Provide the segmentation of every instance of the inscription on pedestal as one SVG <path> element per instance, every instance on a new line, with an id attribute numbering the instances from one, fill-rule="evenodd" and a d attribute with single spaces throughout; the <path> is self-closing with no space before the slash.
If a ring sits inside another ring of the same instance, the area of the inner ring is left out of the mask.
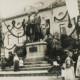
<path id="1" fill-rule="evenodd" d="M 26 58 L 29 59 L 36 58 L 34 59 L 38 58 L 42 58 L 45 57 L 45 52 L 47 48 L 47 43 L 45 42 L 33 42 L 35 43 L 30 43 L 26 44 L 26 48 L 27 54 Z"/>
<path id="2" fill-rule="evenodd" d="M 34 53 L 32 52 L 37 52 L 37 47 L 36 47 L 32 46 L 34 47 L 29 48 L 29 52 Z"/>

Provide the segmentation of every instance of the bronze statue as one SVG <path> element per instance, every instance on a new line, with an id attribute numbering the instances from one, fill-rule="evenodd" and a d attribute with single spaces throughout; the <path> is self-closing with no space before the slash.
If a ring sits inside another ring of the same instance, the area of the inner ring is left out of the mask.
<path id="1" fill-rule="evenodd" d="M 41 21 L 40 15 L 39 17 L 37 14 L 36 12 L 34 18 L 35 30 L 35 41 L 40 41 L 41 29 L 40 27 Z"/>

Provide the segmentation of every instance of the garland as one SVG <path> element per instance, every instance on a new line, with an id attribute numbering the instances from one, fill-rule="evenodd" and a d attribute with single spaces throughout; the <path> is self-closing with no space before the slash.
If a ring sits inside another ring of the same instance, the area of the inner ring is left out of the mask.
<path id="1" fill-rule="evenodd" d="M 14 49 L 13 48 L 17 45 L 12 46 L 14 47 L 8 48 L 5 46 L 3 47 L 6 48 L 8 50 Z"/>
<path id="2" fill-rule="evenodd" d="M 74 20 L 75 27 L 71 34 L 68 36 L 71 36 L 76 30 L 76 25 L 77 27 L 76 23 L 75 18 L 73 18 Z"/>
<path id="3" fill-rule="evenodd" d="M 15 26 L 14 26 L 16 29 L 20 29 L 22 26 L 22 25 L 18 28 Z"/>
<path id="4" fill-rule="evenodd" d="M 74 29 L 70 35 L 68 36 L 70 36 L 75 32 L 76 28 L 74 28 Z"/>
<path id="5" fill-rule="evenodd" d="M 11 29 L 10 31 L 8 27 L 5 22 L 4 20 L 4 23 L 10 33 L 15 37 L 20 38 L 24 36 L 25 34 L 23 32 L 23 35 L 19 36 L 14 35 L 11 31 Z"/>
<path id="6" fill-rule="evenodd" d="M 17 47 L 16 43 L 15 45 L 14 43 L 13 47 L 9 48 L 8 49 L 5 45 L 4 47 L 5 49 L 10 50 L 14 48 L 15 47 Z M 26 44 L 24 43 L 22 47 L 24 48 Z"/>
<path id="7" fill-rule="evenodd" d="M 62 20 L 67 16 L 68 12 L 67 10 L 66 13 L 61 19 L 59 19 L 56 17 L 54 17 L 54 22 L 56 20 L 61 21 Z"/>
<path id="8" fill-rule="evenodd" d="M 9 30 L 11 31 L 14 27 L 14 26 Z M 9 25 L 8 26 L 9 28 Z"/>

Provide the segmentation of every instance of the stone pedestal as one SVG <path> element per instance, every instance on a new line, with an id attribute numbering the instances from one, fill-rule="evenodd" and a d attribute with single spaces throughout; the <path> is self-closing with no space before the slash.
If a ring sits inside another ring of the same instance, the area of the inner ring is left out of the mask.
<path id="1" fill-rule="evenodd" d="M 27 43 L 26 46 L 27 55 L 26 56 L 27 59 L 32 59 L 35 58 L 33 59 L 40 58 L 44 58 L 45 56 L 45 52 L 47 48 L 47 43 L 45 42 L 36 42 L 32 43 Z"/>

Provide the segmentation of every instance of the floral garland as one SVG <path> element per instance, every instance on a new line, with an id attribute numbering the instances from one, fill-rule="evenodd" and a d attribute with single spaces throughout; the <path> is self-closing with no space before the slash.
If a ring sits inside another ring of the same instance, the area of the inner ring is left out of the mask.
<path id="1" fill-rule="evenodd" d="M 25 34 L 23 32 L 23 35 L 19 36 L 14 35 L 11 31 L 11 29 L 10 31 L 8 27 L 5 22 L 4 20 L 4 23 L 10 33 L 15 37 L 20 38 L 24 36 Z"/>
<path id="2" fill-rule="evenodd" d="M 14 27 L 13 25 L 12 28 L 11 27 L 10 32 Z M 9 24 L 8 27 L 10 26 Z"/>
<path id="3" fill-rule="evenodd" d="M 8 50 L 9 50 L 13 49 L 16 45 L 14 43 L 13 47 L 9 48 L 8 49 L 5 45 L 4 48 Z"/>
<path id="4" fill-rule="evenodd" d="M 56 17 L 54 17 L 54 22 L 56 20 L 61 21 L 62 20 L 67 16 L 68 12 L 67 10 L 66 13 L 61 19 L 59 19 Z"/>
<path id="5" fill-rule="evenodd" d="M 68 36 L 71 36 L 76 30 L 76 28 L 74 28 L 74 29 L 70 35 Z"/>
<path id="6" fill-rule="evenodd" d="M 5 49 L 10 50 L 14 48 L 15 47 L 20 47 L 15 44 L 12 46 L 14 47 L 8 48 L 5 46 L 4 47 Z M 22 47 L 24 48 L 26 44 L 24 43 Z"/>
<path id="7" fill-rule="evenodd" d="M 14 26 L 16 29 L 20 29 L 22 26 L 22 25 L 18 28 L 15 26 Z"/>

